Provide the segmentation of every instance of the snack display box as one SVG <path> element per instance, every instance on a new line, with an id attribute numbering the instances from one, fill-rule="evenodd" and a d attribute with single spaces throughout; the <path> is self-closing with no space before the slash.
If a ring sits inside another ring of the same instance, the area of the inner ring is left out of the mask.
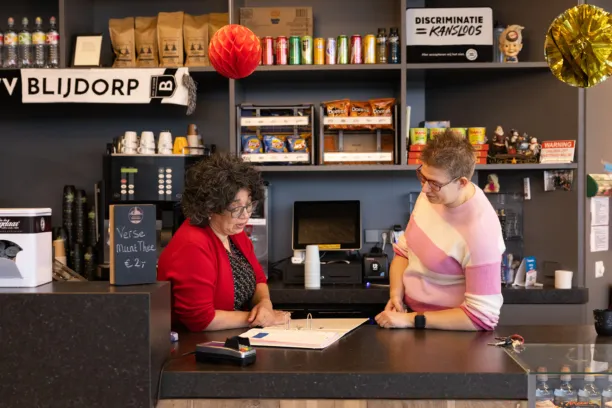
<path id="1" fill-rule="evenodd" d="M 288 105 L 264 105 L 242 104 L 237 106 L 237 146 L 243 160 L 252 162 L 262 165 L 311 165 L 315 163 L 314 128 L 314 104 Z"/>
<path id="2" fill-rule="evenodd" d="M 398 164 L 399 155 L 397 109 L 396 100 L 392 98 L 380 98 L 363 101 L 354 101 L 346 99 L 325 102 L 320 105 L 319 135 L 319 164 Z"/>

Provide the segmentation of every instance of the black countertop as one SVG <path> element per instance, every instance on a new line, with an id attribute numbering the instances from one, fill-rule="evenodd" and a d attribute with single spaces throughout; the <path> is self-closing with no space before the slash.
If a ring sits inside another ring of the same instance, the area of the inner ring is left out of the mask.
<path id="1" fill-rule="evenodd" d="M 364 285 L 323 285 L 319 290 L 305 289 L 303 285 L 287 285 L 277 281 L 271 281 L 269 285 L 271 297 L 274 304 L 284 305 L 299 304 L 386 304 L 389 298 L 389 288 L 375 285 L 368 287 Z M 501 289 L 504 297 L 504 304 L 584 304 L 588 302 L 588 288 L 575 288 L 564 290 L 547 287 L 541 288 L 517 288 L 505 287 Z"/>
<path id="2" fill-rule="evenodd" d="M 487 345 L 495 336 L 519 333 L 532 343 L 595 343 L 596 335 L 592 326 L 542 326 L 500 327 L 496 333 L 399 330 L 387 330 L 369 325 L 359 328 L 325 350 L 305 350 L 266 348 L 257 348 L 257 362 L 252 366 L 241 368 L 231 366 L 196 363 L 193 355 L 177 358 L 169 363 L 162 377 L 162 398 L 196 398 L 351 399 L 527 399 L 527 376 L 521 367 L 501 349 Z M 212 340 L 224 340 L 228 337 L 242 333 L 244 329 L 213 333 L 181 333 L 174 355 L 193 351 L 197 343 Z M 612 338 L 597 341 L 612 342 Z"/>

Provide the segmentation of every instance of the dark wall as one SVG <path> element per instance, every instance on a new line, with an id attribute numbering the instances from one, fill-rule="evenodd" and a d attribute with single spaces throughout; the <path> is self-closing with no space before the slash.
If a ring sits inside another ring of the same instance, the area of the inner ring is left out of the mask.
<path id="1" fill-rule="evenodd" d="M 222 150 L 228 150 L 229 102 L 227 84 L 203 80 L 196 111 L 192 116 L 186 116 L 186 107 L 163 105 L 86 105 L 64 104 L 28 105 L 9 105 L 0 110 L 0 170 L 3 177 L 0 193 L 0 207 L 51 207 L 53 211 L 53 223 L 61 222 L 61 202 L 63 185 L 70 184 L 85 190 L 89 195 L 93 195 L 93 186 L 102 176 L 102 159 L 107 142 L 129 130 L 140 132 L 151 129 L 157 136 L 160 131 L 168 129 L 175 135 L 185 135 L 189 123 L 198 124 L 206 144 L 214 143 Z"/>

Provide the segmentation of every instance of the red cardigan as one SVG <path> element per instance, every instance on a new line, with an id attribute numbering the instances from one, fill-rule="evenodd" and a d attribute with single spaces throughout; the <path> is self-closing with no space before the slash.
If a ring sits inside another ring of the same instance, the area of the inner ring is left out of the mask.
<path id="1" fill-rule="evenodd" d="M 172 285 L 172 306 L 173 322 L 178 321 L 192 331 L 202 331 L 214 320 L 215 310 L 234 311 L 234 280 L 228 256 L 222 242 L 209 227 L 192 226 L 187 219 L 177 231 L 161 254 L 158 263 L 157 277 L 159 281 L 170 281 Z M 253 267 L 257 285 L 267 281 L 263 270 L 256 257 L 253 246 L 246 233 L 242 233 L 229 237 Z"/>

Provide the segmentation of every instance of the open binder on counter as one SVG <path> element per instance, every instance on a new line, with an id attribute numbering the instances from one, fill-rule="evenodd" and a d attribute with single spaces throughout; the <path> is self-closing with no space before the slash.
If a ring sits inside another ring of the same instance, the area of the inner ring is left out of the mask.
<path id="1" fill-rule="evenodd" d="M 240 335 L 240 337 L 249 338 L 251 346 L 266 347 L 291 348 L 314 349 L 325 349 L 349 333 L 368 321 L 368 319 L 312 319 L 309 315 L 308 319 L 289 320 L 286 325 L 282 325 L 259 329 L 252 329 Z"/>

